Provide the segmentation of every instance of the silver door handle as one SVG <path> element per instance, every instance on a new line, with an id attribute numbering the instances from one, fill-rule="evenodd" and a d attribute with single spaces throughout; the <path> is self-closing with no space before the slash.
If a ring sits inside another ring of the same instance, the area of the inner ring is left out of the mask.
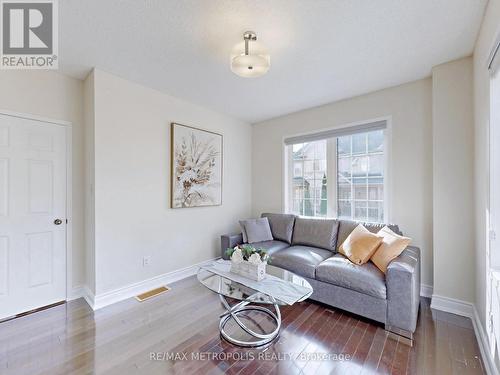
<path id="1" fill-rule="evenodd" d="M 61 225 L 62 224 L 62 220 L 60 219 L 55 219 L 54 222 L 55 225 Z"/>

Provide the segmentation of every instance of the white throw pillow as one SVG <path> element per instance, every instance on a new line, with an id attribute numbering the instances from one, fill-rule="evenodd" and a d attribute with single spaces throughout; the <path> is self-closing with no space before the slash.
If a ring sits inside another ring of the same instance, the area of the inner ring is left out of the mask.
<path id="1" fill-rule="evenodd" d="M 245 243 L 251 243 L 274 240 L 273 238 L 268 219 L 267 217 L 263 218 L 243 220 L 239 222 L 242 230 L 243 239 Z"/>

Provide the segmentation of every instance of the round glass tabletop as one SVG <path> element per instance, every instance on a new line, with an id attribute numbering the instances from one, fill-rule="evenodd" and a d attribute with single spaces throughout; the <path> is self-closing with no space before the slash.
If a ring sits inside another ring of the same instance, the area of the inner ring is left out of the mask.
<path id="1" fill-rule="evenodd" d="M 266 274 L 272 276 L 264 278 L 263 282 L 258 282 L 248 279 L 248 282 L 240 276 L 238 282 L 232 280 L 230 274 L 226 277 L 212 271 L 208 268 L 201 267 L 197 274 L 198 281 L 217 294 L 240 301 L 246 301 L 251 303 L 266 304 L 289 305 L 292 303 L 282 301 L 278 298 L 274 298 L 282 293 L 283 281 L 291 284 L 287 292 L 289 298 L 291 293 L 296 302 L 302 301 L 309 297 L 312 293 L 313 289 L 307 280 L 289 271 L 275 266 L 266 265 Z M 224 264 L 229 265 L 229 261 L 220 261 L 213 264 Z"/>

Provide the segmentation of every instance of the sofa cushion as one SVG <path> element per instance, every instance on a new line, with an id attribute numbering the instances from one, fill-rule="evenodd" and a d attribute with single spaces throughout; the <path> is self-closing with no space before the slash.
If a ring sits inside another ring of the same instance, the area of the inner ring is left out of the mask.
<path id="1" fill-rule="evenodd" d="M 322 281 L 366 294 L 378 298 L 386 299 L 386 290 L 385 275 L 375 265 L 370 262 L 360 265 L 354 264 L 341 254 L 337 254 L 324 261 L 319 264 L 316 269 L 316 279 Z"/>
<path id="2" fill-rule="evenodd" d="M 274 239 L 286 242 L 290 244 L 292 241 L 292 237 L 295 220 L 296 216 L 292 214 L 280 214 L 268 213 L 264 213 L 260 216 L 268 218 L 272 234 Z"/>
<path id="3" fill-rule="evenodd" d="M 328 250 L 313 247 L 301 246 L 293 246 L 276 252 L 271 255 L 271 265 L 283 268 L 293 272 L 299 275 L 311 278 L 315 278 L 315 267 L 333 254 Z"/>
<path id="4" fill-rule="evenodd" d="M 256 248 L 263 248 L 267 251 L 269 255 L 271 255 L 277 251 L 290 247 L 291 246 L 287 243 L 282 241 L 273 240 L 269 241 L 266 241 L 258 242 L 251 244 Z"/>
<path id="5" fill-rule="evenodd" d="M 261 218 L 259 219 L 249 219 L 240 221 L 240 226 L 242 227 L 242 231 L 244 242 L 245 240 L 245 234 L 246 236 L 246 242 L 252 244 L 258 242 L 274 240 L 270 228 L 269 222 L 267 218 Z"/>
<path id="6" fill-rule="evenodd" d="M 391 230 L 397 234 L 402 235 L 399 229 L 398 225 L 391 224 L 375 223 L 369 223 L 359 222 L 347 220 L 340 220 L 339 223 L 338 233 L 336 246 L 337 252 L 341 244 L 346 240 L 349 235 L 359 224 L 363 224 L 364 227 L 373 233 L 378 233 L 383 227 L 388 226 Z"/>
<path id="7" fill-rule="evenodd" d="M 297 217 L 295 220 L 294 230 L 293 231 L 292 246 L 301 245 L 321 248 L 326 250 L 335 251 L 338 228 L 338 221 L 331 219 L 314 219 Z"/>

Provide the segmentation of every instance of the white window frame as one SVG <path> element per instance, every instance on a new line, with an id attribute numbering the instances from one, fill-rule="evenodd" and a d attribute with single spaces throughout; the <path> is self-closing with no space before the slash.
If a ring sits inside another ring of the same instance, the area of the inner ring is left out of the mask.
<path id="1" fill-rule="evenodd" d="M 284 139 L 291 136 L 298 136 L 310 134 L 314 134 L 319 132 L 360 125 L 381 121 L 386 121 L 386 127 L 383 131 L 384 137 L 384 223 L 390 223 L 392 215 L 391 209 L 392 173 L 392 116 L 386 116 L 373 119 L 350 123 L 306 133 L 283 136 L 283 175 L 282 184 L 283 198 L 282 205 L 284 213 L 292 213 L 292 207 L 290 207 L 293 185 L 289 183 L 290 176 L 293 176 L 293 156 L 292 147 L 285 145 Z M 337 162 L 328 162 L 337 158 L 337 145 L 336 138 L 331 138 L 327 140 L 327 177 L 334 176 L 333 183 L 327 183 L 327 196 L 328 200 L 327 213 L 327 217 L 338 218 L 337 185 Z"/>

